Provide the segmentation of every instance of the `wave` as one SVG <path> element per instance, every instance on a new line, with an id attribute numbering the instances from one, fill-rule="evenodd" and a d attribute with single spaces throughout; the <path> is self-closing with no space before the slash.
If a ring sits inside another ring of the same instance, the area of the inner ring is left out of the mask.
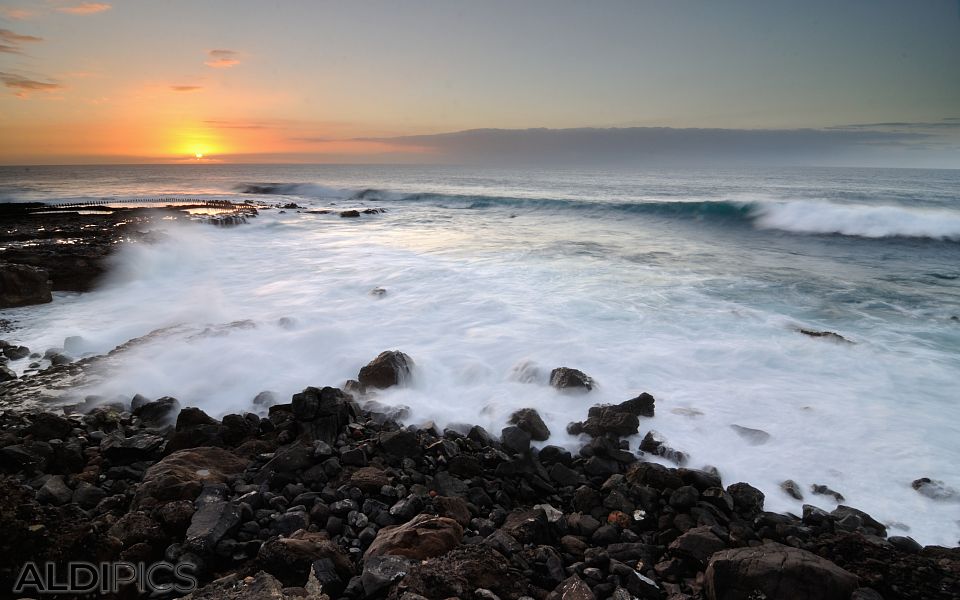
<path id="1" fill-rule="evenodd" d="M 339 190 L 310 183 L 259 183 L 236 186 L 239 192 L 248 194 L 297 196 L 316 199 L 342 199 L 361 202 L 427 203 L 451 209 L 479 210 L 490 209 L 571 211 L 592 214 L 629 214 L 723 223 L 740 223 L 758 228 L 800 234 L 839 235 L 866 238 L 915 238 L 959 242 L 960 238 L 960 211 L 887 205 L 846 204 L 813 200 L 658 200 L 630 202 L 552 198 L 530 198 L 463 194 L 421 193 L 406 194 L 373 188 L 352 191 Z"/>
<path id="2" fill-rule="evenodd" d="M 940 209 L 921 209 L 893 206 L 846 205 L 822 202 L 798 201 L 789 201 L 780 203 L 761 203 L 754 206 L 751 212 L 757 227 L 806 234 L 835 234 L 868 238 L 887 238 L 891 237 L 918 238 L 960 242 L 960 212 Z"/>

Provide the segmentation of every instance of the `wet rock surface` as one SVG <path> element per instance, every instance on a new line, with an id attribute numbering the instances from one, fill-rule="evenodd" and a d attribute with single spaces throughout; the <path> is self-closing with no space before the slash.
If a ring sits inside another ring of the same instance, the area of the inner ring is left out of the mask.
<path id="1" fill-rule="evenodd" d="M 656 464 L 624 438 L 639 433 L 631 424 L 653 414 L 653 397 L 611 406 L 585 408 L 585 424 L 618 414 L 630 417 L 630 427 L 592 427 L 577 450 L 531 444 L 537 420 L 525 412 L 497 438 L 479 427 L 439 430 L 434 426 L 406 427 L 377 411 L 361 409 L 355 397 L 337 388 L 310 387 L 286 401 L 273 398 L 266 417 L 238 414 L 217 419 L 170 397 L 153 401 L 140 397 L 118 406 L 100 406 L 83 413 L 2 412 L 0 456 L 0 584 L 8 587 L 23 561 L 118 560 L 189 562 L 197 565 L 199 586 L 191 598 L 469 599 L 476 600 L 560 599 L 878 598 L 955 598 L 960 584 L 960 548 L 923 547 L 905 536 L 886 537 L 886 528 L 866 513 L 842 504 L 830 512 L 805 504 L 802 517 L 765 512 L 763 493 L 743 482 L 725 486 L 717 472 Z M 653 434 L 645 446 L 657 455 L 666 442 Z"/>

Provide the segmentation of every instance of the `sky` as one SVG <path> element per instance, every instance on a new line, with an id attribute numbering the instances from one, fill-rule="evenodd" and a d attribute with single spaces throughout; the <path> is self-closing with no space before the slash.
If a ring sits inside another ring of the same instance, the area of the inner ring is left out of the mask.
<path id="1" fill-rule="evenodd" d="M 960 168 L 960 0 L 644 0 L 588 2 L 522 0 L 355 1 L 243 0 L 0 0 L 0 164 L 56 164 L 205 161 L 216 162 L 618 162 L 631 163 L 736 161 Z"/>

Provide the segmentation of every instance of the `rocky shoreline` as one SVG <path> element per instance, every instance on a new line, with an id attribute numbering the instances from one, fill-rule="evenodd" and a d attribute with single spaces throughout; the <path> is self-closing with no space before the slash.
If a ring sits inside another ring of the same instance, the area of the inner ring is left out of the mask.
<path id="1" fill-rule="evenodd" d="M 201 587 L 188 598 L 348 598 L 516 600 L 807 598 L 875 599 L 960 597 L 960 548 L 922 547 L 908 537 L 887 537 L 885 527 L 864 512 L 842 505 L 830 513 L 808 505 L 800 516 L 764 512 L 764 494 L 746 483 L 723 483 L 718 473 L 649 462 L 649 451 L 666 457 L 663 445 L 632 450 L 626 437 L 636 434 L 655 409 L 655 399 L 646 393 L 617 405 L 590 407 L 583 422 L 570 425 L 588 440 L 575 454 L 556 446 L 530 444 L 550 436 L 535 409 L 520 409 L 498 436 L 472 425 L 439 430 L 434 424 L 402 425 L 395 410 L 371 399 L 370 390 L 402 384 L 414 362 L 401 352 L 384 352 L 343 387 L 308 387 L 285 403 L 263 393 L 253 402 L 261 413 L 231 414 L 217 420 L 172 398 L 78 407 L 66 413 L 7 411 L 0 415 L 0 486 L 4 500 L 0 505 L 0 587 L 9 591 L 25 561 L 64 563 L 69 560 L 188 563 L 196 566 Z M 550 382 L 563 393 L 587 394 L 588 377 L 575 369 L 555 369 Z M 115 597 L 137 597 L 136 589 L 127 589 Z"/>
<path id="2" fill-rule="evenodd" d="M 532 600 L 680 599 L 960 598 L 960 548 L 922 547 L 908 537 L 888 536 L 885 527 L 867 514 L 842 504 L 831 513 L 805 504 L 802 516 L 764 512 L 764 493 L 743 482 L 723 482 L 718 471 L 687 468 L 687 457 L 643 425 L 655 412 L 655 398 L 645 393 L 616 405 L 590 405 L 591 377 L 573 368 L 552 371 L 550 385 L 584 399 L 584 420 L 567 427 L 584 442 L 576 451 L 546 444 L 552 434 L 534 409 L 519 409 L 499 434 L 469 425 L 404 424 L 404 410 L 377 402 L 375 390 L 404 384 L 415 362 L 400 351 L 385 351 L 341 387 L 308 387 L 284 403 L 267 392 L 237 402 L 255 411 L 216 419 L 173 398 L 86 399 L 81 405 L 57 406 L 52 397 L 82 384 L 137 342 L 175 333 L 176 326 L 135 339 L 105 355 L 74 359 L 70 341 L 41 355 L 23 346 L 0 343 L 0 410 L 0 472 L 0 590 L 8 594 L 25 563 L 111 562 L 188 564 L 194 567 L 199 586 L 188 598 L 283 598 Z M 192 218 L 184 206 L 163 210 L 135 208 L 88 215 L 77 212 L 36 214 L 20 208 L 4 216 L 0 273 L 6 294 L 11 276 L 38 282 L 40 294 L 11 293 L 4 307 L 45 301 L 51 290 L 85 291 L 103 275 L 116 243 L 151 240 L 149 225 L 157 217 Z M 916 491 L 935 498 L 954 492 L 937 481 L 917 479 Z M 175 597 L 130 587 L 98 597 Z M 20 379 L 4 362 L 33 361 Z M 740 427 L 737 433 L 746 439 L 763 439 L 764 431 Z M 340 211 L 344 219 L 378 213 L 381 209 Z M 783 493 L 803 495 L 796 483 L 784 481 Z M 844 339 L 831 332 L 801 331 L 805 335 Z M 638 449 L 628 441 L 646 430 Z M 844 498 L 822 486 L 812 492 Z"/>

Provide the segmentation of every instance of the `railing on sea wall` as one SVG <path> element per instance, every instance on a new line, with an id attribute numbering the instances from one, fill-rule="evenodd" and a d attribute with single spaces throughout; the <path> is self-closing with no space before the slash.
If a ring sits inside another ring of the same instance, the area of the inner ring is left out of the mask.
<path id="1" fill-rule="evenodd" d="M 122 200 L 102 199 L 82 201 L 53 201 L 45 203 L 45 208 L 71 208 L 122 207 L 127 205 L 152 204 L 160 206 L 191 205 L 215 208 L 231 208 L 237 205 L 227 200 L 218 200 L 172 197 L 161 197 L 159 198 L 149 198 L 127 199 Z"/>

